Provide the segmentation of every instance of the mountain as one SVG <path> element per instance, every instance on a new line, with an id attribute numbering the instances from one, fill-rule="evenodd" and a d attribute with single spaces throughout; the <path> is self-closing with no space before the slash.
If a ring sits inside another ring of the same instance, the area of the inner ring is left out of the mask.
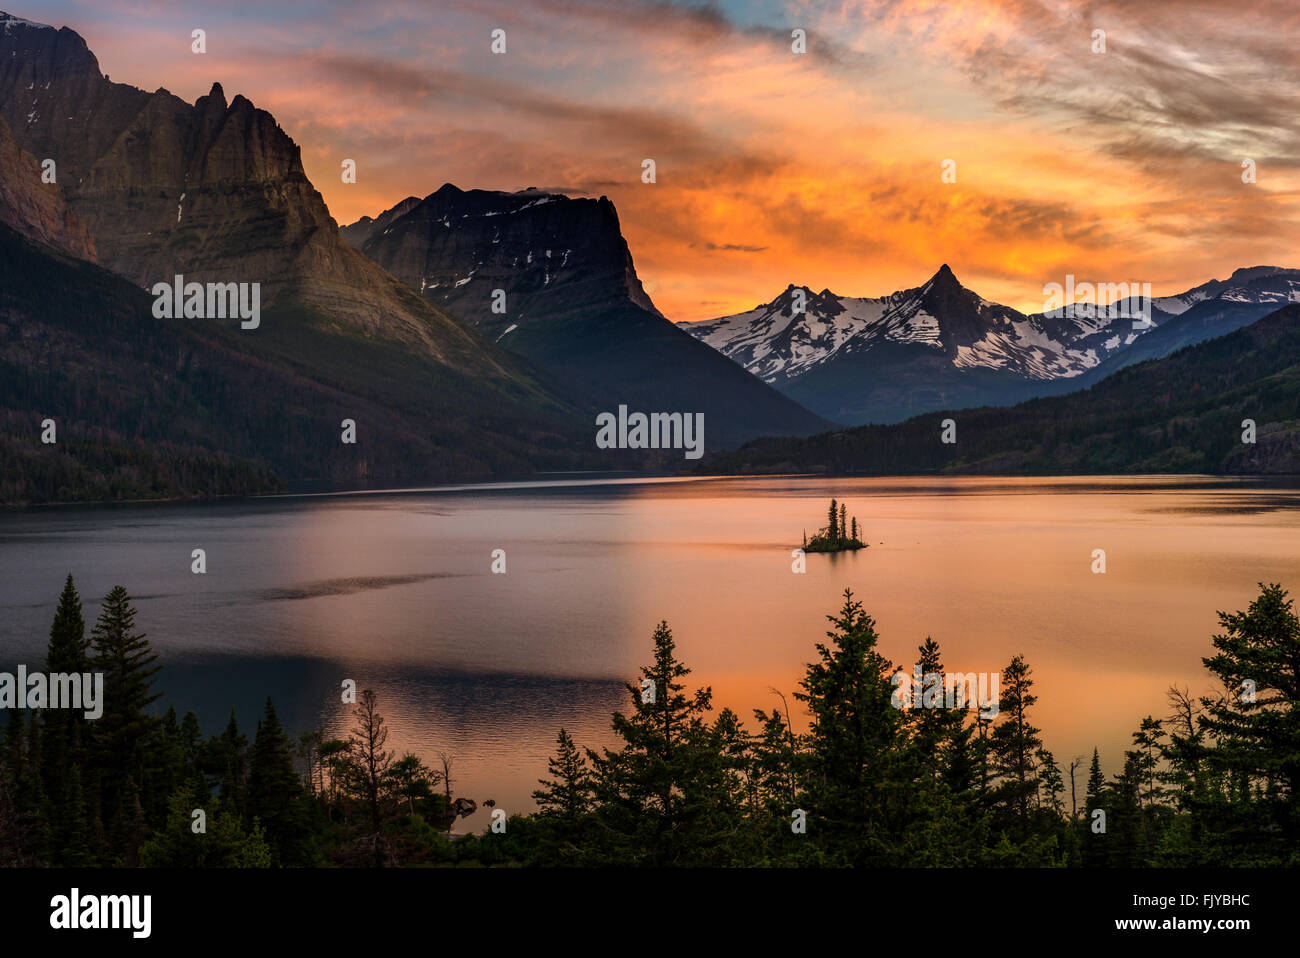
<path id="1" fill-rule="evenodd" d="M 511 366 L 447 314 L 414 295 L 402 284 L 343 242 L 323 200 L 304 173 L 298 147 L 269 114 L 238 94 L 228 103 L 220 83 L 191 105 L 163 89 L 150 93 L 107 79 L 81 36 L 66 27 L 58 30 L 0 13 L 0 114 L 21 146 L 36 157 L 54 159 L 66 202 L 94 236 L 101 264 L 146 287 L 180 274 L 188 281 L 260 283 L 262 305 L 307 311 L 313 321 L 386 341 L 401 342 L 464 372 L 500 379 L 513 378 Z"/>
<path id="2" fill-rule="evenodd" d="M 242 454 L 272 465 L 282 478 L 409 482 L 565 468 L 627 467 L 623 458 L 595 450 L 593 410 L 576 390 L 488 340 L 345 244 L 322 199 L 303 172 L 298 147 L 270 116 L 241 96 L 228 103 L 219 84 L 191 106 L 163 89 L 152 94 L 109 81 L 79 35 L 0 14 L 0 118 L 12 140 L 0 134 L 0 218 L 26 238 L 89 258 L 121 276 L 137 291 L 182 274 L 187 282 L 260 284 L 261 325 L 244 331 L 235 320 L 190 318 L 196 338 L 181 354 L 200 367 L 216 362 L 203 349 L 236 350 L 248 360 L 338 395 L 342 409 L 315 427 L 337 442 L 340 418 L 354 418 L 370 443 L 389 437 L 391 448 L 370 447 L 365 455 L 335 456 L 322 447 L 296 465 L 262 442 L 242 445 Z M 25 397 L 46 409 L 79 402 L 77 381 L 51 374 L 44 392 Z M 35 315 L 57 341 L 59 318 L 33 299 L 40 292 L 27 283 L 22 297 L 10 289 L 12 315 Z M 76 367 L 122 369 L 110 345 L 89 338 Z M 278 405 L 256 406 L 270 418 L 326 406 L 284 393 Z M 55 184 L 40 183 L 42 158 L 55 160 Z M 33 264 L 34 274 L 69 279 L 67 270 Z M 84 428 L 115 428 L 87 413 Z M 238 371 L 230 375 L 254 391 L 256 379 Z M 82 318 L 70 313 L 61 318 L 71 332 Z M 210 449 L 224 430 L 212 421 Z"/>
<path id="3" fill-rule="evenodd" d="M 356 222 L 340 228 L 343 241 L 355 249 L 361 249 L 371 236 L 386 229 L 394 220 L 409 211 L 421 202 L 418 197 L 410 196 L 375 218 L 363 216 Z"/>
<path id="4" fill-rule="evenodd" d="M 52 245 L 82 258 L 95 261 L 96 255 L 93 238 L 75 214 L 69 209 L 57 184 L 42 182 L 40 165 L 36 158 L 22 148 L 13 137 L 6 123 L 0 118 L 0 169 L 7 174 L 0 178 L 0 222 L 9 223 L 28 238 Z"/>
<path id="5" fill-rule="evenodd" d="M 1291 304 L 1231 333 L 1180 350 L 1168 356 L 1123 368 L 1090 388 L 1061 396 L 1033 399 L 1008 408 L 989 407 L 924 415 L 899 424 L 862 426 L 803 439 L 763 439 L 705 461 L 700 470 L 720 474 L 811 472 L 899 475 L 926 473 L 965 474 L 1108 474 L 1173 473 L 1300 474 L 1300 305 Z M 955 420 L 956 443 L 941 442 L 942 420 Z M 1243 442 L 1243 420 L 1256 424 L 1256 443 Z"/>
<path id="6" fill-rule="evenodd" d="M 1227 333 L 1250 324 L 1289 303 L 1300 302 L 1300 270 L 1268 266 L 1237 269 L 1227 281 L 1212 280 L 1179 296 L 1189 305 L 1126 349 L 1122 350 L 1079 377 L 1079 388 L 1088 386 L 1132 364 L 1169 355 L 1177 350 Z"/>
<path id="7" fill-rule="evenodd" d="M 667 321 L 651 301 L 638 277 L 614 207 L 608 199 L 575 198 L 531 189 L 513 193 L 460 189 L 448 183 L 419 202 L 408 200 L 372 219 L 367 217 L 342 229 L 343 238 L 421 294 L 496 341 L 577 388 L 599 409 L 612 411 L 621 403 L 636 411 L 704 412 L 709 443 L 732 443 L 762 434 L 807 434 L 829 425 Z"/>
<path id="8" fill-rule="evenodd" d="M 891 422 L 934 409 L 1010 403 L 1031 395 L 1044 383 L 1081 373 L 1130 336 L 1131 319 L 1090 318 L 1071 309 L 1031 316 L 986 300 L 962 286 L 946 263 L 925 284 L 875 299 L 854 299 L 792 286 L 774 300 L 745 313 L 682 327 L 824 417 L 841 422 Z M 804 304 L 800 313 L 796 299 L 802 289 Z"/>
<path id="9" fill-rule="evenodd" d="M 1137 343 L 1152 343 L 1142 358 L 1152 358 L 1253 321 L 1289 299 L 1300 272 L 1266 268 L 1238 271 L 1229 282 L 1212 281 L 1181 295 L 1151 299 L 1151 326 L 1134 328 L 1138 299 L 1120 299 L 1114 311 L 1071 305 L 1030 316 L 986 300 L 961 285 L 946 264 L 925 285 L 874 299 L 856 299 L 792 286 L 770 302 L 746 312 L 681 327 L 826 418 L 848 423 L 893 422 L 930 410 L 1007 404 L 1037 395 L 1056 394 L 1087 386 L 1120 367 Z M 797 291 L 802 291 L 803 312 L 796 310 Z"/>

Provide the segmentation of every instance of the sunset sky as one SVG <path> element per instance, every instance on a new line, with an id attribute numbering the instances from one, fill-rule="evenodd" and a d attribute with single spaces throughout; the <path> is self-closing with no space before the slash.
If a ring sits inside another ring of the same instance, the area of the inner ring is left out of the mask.
<path id="1" fill-rule="evenodd" d="M 1041 310 L 1044 283 L 1148 281 L 1156 295 L 1174 293 L 1248 265 L 1300 266 L 1300 54 L 1294 44 L 1300 9 L 1295 2 L 873 2 L 676 4 L 657 0 L 475 0 L 471 2 L 267 3 L 120 2 L 41 2 L 25 7 L 8 0 L 7 12 L 81 32 L 112 79 L 195 99 L 217 82 L 270 111 L 301 147 L 307 172 L 341 224 L 452 182 L 463 188 L 515 190 L 531 186 L 613 199 L 646 290 L 669 319 L 696 320 L 748 309 L 794 283 L 870 297 L 920 284 L 946 261 L 969 289 L 1026 311 Z M 340 183 L 341 159 L 357 160 L 358 183 Z M 507 54 L 490 53 L 490 32 L 507 30 Z M 189 52 L 194 28 L 207 30 L 207 54 Z M 790 52 L 794 28 L 807 30 L 808 53 Z M 658 183 L 640 182 L 644 158 L 657 161 Z M 1242 183 L 1242 160 L 1256 162 L 1258 183 Z M 941 182 L 943 160 L 955 160 L 957 183 Z M 1106 53 L 1091 52 L 1097 29 L 1105 31 Z"/>

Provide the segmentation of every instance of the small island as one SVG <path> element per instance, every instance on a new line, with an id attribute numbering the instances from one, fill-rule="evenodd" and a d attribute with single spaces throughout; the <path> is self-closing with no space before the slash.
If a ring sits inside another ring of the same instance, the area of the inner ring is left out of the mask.
<path id="1" fill-rule="evenodd" d="M 859 539 L 859 526 L 856 517 L 849 519 L 846 505 L 832 499 L 828 511 L 828 525 L 818 530 L 812 539 L 808 539 L 805 531 L 803 535 L 803 547 L 804 552 L 831 553 L 849 550 L 854 551 L 865 548 L 866 544 Z"/>

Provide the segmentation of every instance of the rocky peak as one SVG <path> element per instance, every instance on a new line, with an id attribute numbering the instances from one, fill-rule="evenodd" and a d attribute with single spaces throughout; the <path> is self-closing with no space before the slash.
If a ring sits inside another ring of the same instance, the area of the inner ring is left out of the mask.
<path id="1" fill-rule="evenodd" d="M 66 202 L 94 234 L 101 262 L 144 286 L 179 272 L 198 281 L 254 281 L 264 283 L 263 301 L 267 303 L 320 233 L 337 238 L 327 208 L 304 174 L 298 148 L 270 115 L 239 94 L 229 104 L 219 82 L 191 106 L 163 89 L 151 94 L 105 78 L 81 37 L 67 29 L 4 26 L 0 31 L 0 111 L 21 146 L 36 156 L 55 159 Z"/>
<path id="2" fill-rule="evenodd" d="M 659 316 L 637 276 L 613 203 L 607 198 L 575 198 L 531 188 L 513 193 L 473 189 L 462 190 L 449 182 L 413 205 L 409 199 L 369 221 L 364 219 L 343 228 L 344 237 L 403 281 L 497 339 L 519 326 L 541 320 L 548 321 L 630 302 Z M 506 313 L 492 312 L 491 299 L 498 288 L 506 292 Z"/>

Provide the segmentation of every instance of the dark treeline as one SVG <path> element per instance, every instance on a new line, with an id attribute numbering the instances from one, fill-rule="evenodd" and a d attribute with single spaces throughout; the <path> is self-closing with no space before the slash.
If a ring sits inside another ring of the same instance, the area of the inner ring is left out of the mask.
<path id="1" fill-rule="evenodd" d="M 251 739 L 240 730 L 234 712 L 221 733 L 205 739 L 193 711 L 179 718 L 172 707 L 159 719 L 149 708 L 162 694 L 153 688 L 159 668 L 147 637 L 135 629 L 135 611 L 125 589 L 117 586 L 107 595 L 89 637 L 72 576 L 68 577 L 52 624 L 45 666 L 47 673 L 103 672 L 103 714 L 93 721 L 76 709 L 11 709 L 0 753 L 0 862 L 13 866 L 263 867 L 338 864 L 381 865 L 475 855 L 473 838 L 454 848 L 446 833 L 457 816 L 472 812 L 474 803 L 452 798 L 446 778 L 412 755 L 396 757 L 384 747 L 388 733 L 372 692 L 363 690 L 354 708 L 354 725 L 347 739 L 327 739 L 319 730 L 291 740 L 269 698 Z"/>
<path id="2" fill-rule="evenodd" d="M 1285 589 L 1266 584 L 1244 612 L 1223 613 L 1205 665 L 1219 689 L 1203 697 L 1173 687 L 1161 717 L 1142 718 L 1118 773 L 1106 779 L 1097 749 L 1062 768 L 1033 724 L 1037 697 L 1031 667 L 1018 655 L 1001 671 L 997 715 L 930 699 L 920 708 L 896 708 L 895 666 L 880 652 L 874 622 L 849 591 L 793 696 L 809 718 L 805 730 L 796 732 L 787 699 L 771 711 L 755 710 L 752 730 L 729 708 L 714 709 L 709 688 L 691 688 L 666 622 L 654 631 L 652 661 L 628 688 L 630 708 L 613 716 L 614 747 L 584 750 L 562 729 L 532 815 L 496 816 L 505 830 L 451 838 L 449 828 L 476 804 L 452 795 L 449 762 L 436 772 L 414 755 L 393 757 L 374 693 L 362 691 L 349 738 L 328 740 L 318 731 L 291 741 L 269 700 L 250 743 L 232 718 L 223 733 L 204 740 L 194 715 L 150 717 L 157 664 L 123 588 L 110 592 L 89 638 L 70 576 L 51 629 L 47 670 L 105 672 L 104 716 L 89 722 L 77 711 L 12 711 L 0 759 L 0 860 L 9 865 L 273 866 L 314 865 L 510 864 L 540 866 L 1263 866 L 1300 864 L 1300 625 Z M 927 637 L 916 658 L 923 674 L 944 672 L 940 647 Z M 195 809 L 205 810 L 206 831 L 195 831 Z"/>

